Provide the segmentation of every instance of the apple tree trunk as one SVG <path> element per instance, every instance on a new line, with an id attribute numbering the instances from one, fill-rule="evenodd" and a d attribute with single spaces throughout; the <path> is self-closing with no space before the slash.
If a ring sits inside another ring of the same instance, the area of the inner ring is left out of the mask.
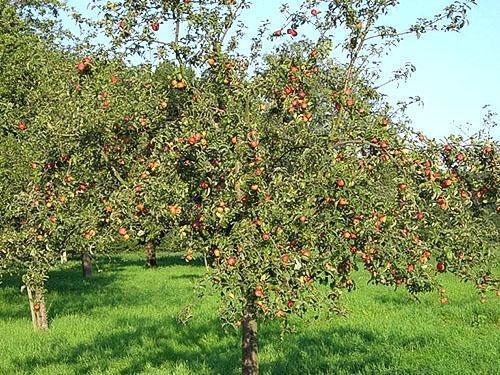
<path id="1" fill-rule="evenodd" d="M 157 266 L 156 255 L 156 247 L 154 241 L 148 241 L 145 246 L 146 258 L 146 266 L 149 268 L 153 268 Z"/>
<path id="2" fill-rule="evenodd" d="M 86 278 L 90 278 L 92 274 L 92 260 L 91 256 L 89 252 L 83 252 L 82 257 L 81 255 L 83 277 Z"/>
<path id="3" fill-rule="evenodd" d="M 46 307 L 45 300 L 43 292 L 41 288 L 35 288 L 34 293 L 30 287 L 27 287 L 30 308 L 32 319 L 33 326 L 35 330 L 39 330 L 44 331 L 48 329 L 48 323 Z"/>
<path id="4" fill-rule="evenodd" d="M 258 347 L 257 324 L 255 313 L 255 307 L 249 304 L 244 309 L 242 325 L 242 375 L 258 375 L 259 371 L 258 356 Z"/>

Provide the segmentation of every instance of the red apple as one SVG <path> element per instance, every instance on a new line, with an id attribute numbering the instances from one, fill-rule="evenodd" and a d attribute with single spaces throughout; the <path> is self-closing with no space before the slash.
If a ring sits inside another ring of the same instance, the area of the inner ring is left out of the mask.
<path id="1" fill-rule="evenodd" d="M 444 263 L 442 262 L 438 262 L 436 265 L 436 269 L 440 272 L 443 272 L 444 271 L 446 267 Z"/>

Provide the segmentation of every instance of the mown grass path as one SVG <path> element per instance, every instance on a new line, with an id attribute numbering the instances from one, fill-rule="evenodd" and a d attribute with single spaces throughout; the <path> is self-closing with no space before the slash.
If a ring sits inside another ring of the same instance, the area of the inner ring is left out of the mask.
<path id="1" fill-rule="evenodd" d="M 142 255 L 128 254 L 110 258 L 100 258 L 98 264 L 101 272 L 95 272 L 92 280 L 82 280 L 79 262 L 73 261 L 50 274 L 48 301 L 51 331 L 44 334 L 32 332 L 26 296 L 20 293 L 20 280 L 16 277 L 6 278 L 0 288 L 0 374 L 239 374 L 240 344 L 238 333 L 232 330 L 224 331 L 217 317 L 218 301 L 214 295 L 200 301 L 192 291 L 203 272 L 201 264 L 187 264 L 178 256 L 160 254 L 158 269 L 144 270 Z M 480 304 L 475 289 L 445 274 L 444 281 L 448 291 L 449 303 L 442 305 L 437 294 L 423 295 L 419 304 L 410 301 L 403 289 L 395 292 L 387 288 L 366 285 L 363 278 L 356 291 L 345 295 L 344 302 L 350 314 L 346 317 L 336 317 L 329 321 L 297 322 L 297 335 L 286 334 L 281 341 L 278 322 L 262 326 L 260 332 L 261 373 L 269 374 L 500 374 L 500 298 L 491 295 L 486 304 Z M 193 304 L 193 318 L 184 326 L 177 322 L 178 313 L 186 304 Z"/>

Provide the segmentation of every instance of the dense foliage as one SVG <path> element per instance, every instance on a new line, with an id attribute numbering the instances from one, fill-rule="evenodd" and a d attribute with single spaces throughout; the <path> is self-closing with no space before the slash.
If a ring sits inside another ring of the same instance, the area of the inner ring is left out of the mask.
<path id="1" fill-rule="evenodd" d="M 208 278 L 222 294 L 221 315 L 225 322 L 243 328 L 243 373 L 257 373 L 257 319 L 281 319 L 285 324 L 289 315 L 315 310 L 340 311 L 339 296 L 357 285 L 351 273 L 360 268 L 368 271 L 371 283 L 406 287 L 411 294 L 440 289 L 441 302 L 446 302 L 446 291 L 436 282 L 436 274 L 448 271 L 475 283 L 483 293 L 498 282 L 491 273 L 498 249 L 498 144 L 487 136 L 466 138 L 451 137 L 445 144 L 414 133 L 374 87 L 379 71 L 369 68 L 368 62 L 378 64 L 382 55 L 406 34 L 420 35 L 433 30 L 459 31 L 465 24 L 467 11 L 474 1 L 455 2 L 433 18 L 420 20 L 403 32 L 379 23 L 398 1 L 315 1 L 303 3 L 296 12 L 283 6 L 286 26 L 270 32 L 263 26 L 249 56 L 237 53 L 242 30 L 237 18 L 249 6 L 246 1 L 93 2 L 104 18 L 92 21 L 82 39 L 104 34 L 113 49 L 84 44 L 60 49 L 54 42 L 66 34 L 53 32 L 45 39 L 46 28 L 27 28 L 27 7 L 2 4 L 0 111 L 2 138 L 0 146 L 1 226 L 1 269 L 22 268 L 30 299 L 34 321 L 47 328 L 42 296 L 47 273 L 67 250 L 86 256 L 97 250 L 108 251 L 111 242 L 133 240 L 146 245 L 149 265 L 153 266 L 154 248 L 165 236 L 175 237 L 184 249 L 187 262 L 198 256 L 205 258 Z M 173 40 L 166 42 L 159 35 L 163 22 L 173 29 Z M 266 32 L 273 46 L 272 54 L 261 50 Z M 331 34 L 333 30 L 347 37 L 340 43 Z M 299 36 L 300 30 L 310 30 L 311 39 Z M 139 57 L 141 64 L 126 63 Z"/>

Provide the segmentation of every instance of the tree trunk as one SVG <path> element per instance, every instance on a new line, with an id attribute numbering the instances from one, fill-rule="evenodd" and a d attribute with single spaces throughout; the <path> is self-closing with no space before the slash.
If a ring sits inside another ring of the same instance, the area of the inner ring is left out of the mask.
<path id="1" fill-rule="evenodd" d="M 149 268 L 153 268 L 157 266 L 156 255 L 155 243 L 152 241 L 148 241 L 145 246 L 146 258 L 146 266 Z"/>
<path id="2" fill-rule="evenodd" d="M 242 375 L 258 375 L 259 371 L 258 356 L 257 322 L 255 316 L 254 306 L 248 305 L 244 308 L 242 327 Z"/>
<path id="3" fill-rule="evenodd" d="M 83 277 L 86 278 L 90 278 L 92 274 L 92 259 L 89 252 L 83 252 L 82 257 L 81 255 Z"/>
<path id="4" fill-rule="evenodd" d="M 35 293 L 34 297 L 30 287 L 27 287 L 28 294 L 33 326 L 35 330 L 39 330 L 44 331 L 48 329 L 48 324 L 46 308 L 44 296 L 41 288 L 35 289 Z"/>

